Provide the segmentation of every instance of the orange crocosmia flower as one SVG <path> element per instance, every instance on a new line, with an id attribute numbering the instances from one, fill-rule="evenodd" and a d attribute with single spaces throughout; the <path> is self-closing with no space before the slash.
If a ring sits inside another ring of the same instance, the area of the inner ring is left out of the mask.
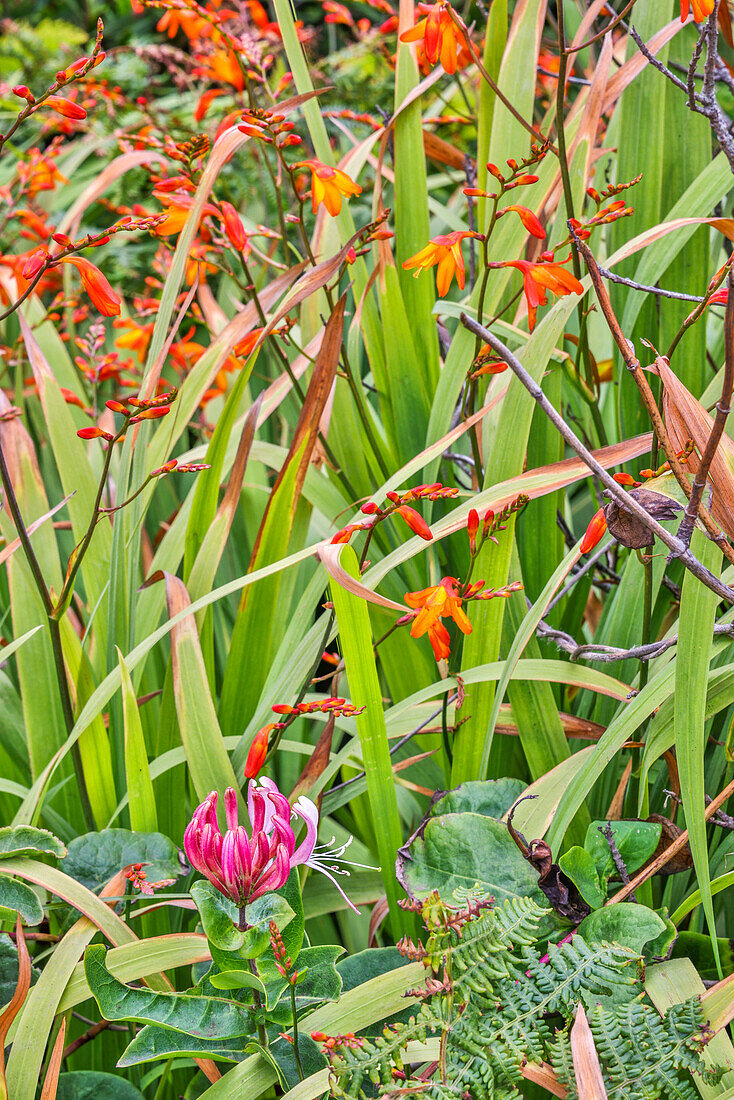
<path id="1" fill-rule="evenodd" d="M 689 0 L 681 0 L 680 4 L 681 18 L 681 22 L 685 22 L 688 17 L 691 6 L 692 6 L 694 22 L 699 23 L 703 22 L 713 13 L 715 6 L 715 0 Z"/>
<path id="2" fill-rule="evenodd" d="M 402 42 L 422 42 L 426 61 L 431 67 L 440 61 L 446 73 L 452 76 L 460 64 L 460 54 L 468 49 L 465 36 L 453 21 L 450 4 L 443 0 L 433 5 L 418 4 L 420 13 L 427 13 L 426 17 L 399 37 Z"/>
<path id="3" fill-rule="evenodd" d="M 439 296 L 443 297 L 447 294 L 454 274 L 461 290 L 465 286 L 465 269 L 461 245 L 463 239 L 469 237 L 480 238 L 480 234 L 473 231 L 461 231 L 457 230 L 434 238 L 422 249 L 403 263 L 403 268 L 409 270 L 413 268 L 417 269 L 414 277 L 417 277 L 421 270 L 438 265 L 437 278 L 437 288 Z"/>
<path id="4" fill-rule="evenodd" d="M 455 587 L 458 582 L 454 577 L 444 577 L 437 585 L 415 592 L 406 593 L 404 598 L 409 607 L 420 609 L 413 622 L 410 633 L 412 637 L 420 637 L 427 633 L 437 660 L 449 657 L 449 637 L 447 629 L 441 620 L 445 617 L 451 617 L 462 632 L 468 635 L 472 630 L 472 625 L 462 609 L 462 599 L 457 595 Z"/>
<path id="5" fill-rule="evenodd" d="M 155 322 L 141 324 L 131 318 L 125 318 L 114 322 L 114 328 L 130 330 L 120 334 L 115 341 L 115 347 L 135 352 L 141 364 L 145 361 Z"/>
<path id="6" fill-rule="evenodd" d="M 121 298 L 114 291 L 107 279 L 97 267 L 88 260 L 79 256 L 68 256 L 58 262 L 71 264 L 78 269 L 84 288 L 92 302 L 98 311 L 105 316 L 119 316 L 121 311 Z"/>
<path id="7" fill-rule="evenodd" d="M 183 191 L 178 191 L 170 193 L 157 189 L 152 193 L 165 208 L 166 220 L 157 226 L 154 231 L 157 236 L 166 236 L 178 234 L 185 225 L 194 202 L 194 196 Z M 201 218 L 208 215 L 220 218 L 219 211 L 211 203 L 205 203 L 201 213 Z"/>
<path id="8" fill-rule="evenodd" d="M 229 85 L 237 91 L 244 91 L 244 77 L 236 56 L 234 52 L 226 48 L 217 48 L 213 52 L 196 57 L 202 62 L 193 71 L 194 75 L 204 77 L 209 80 Z"/>
<path id="9" fill-rule="evenodd" d="M 546 289 L 558 296 L 564 296 L 572 293 L 583 294 L 583 287 L 573 274 L 568 271 L 558 263 L 552 262 L 533 263 L 519 259 L 518 261 L 508 261 L 498 265 L 504 267 L 515 267 L 523 273 L 524 291 L 527 304 L 530 332 L 535 326 L 537 306 L 547 304 Z"/>
<path id="10" fill-rule="evenodd" d="M 292 167 L 306 167 L 311 171 L 312 209 L 314 214 L 322 203 L 330 215 L 335 216 L 340 213 L 342 205 L 342 195 L 348 198 L 361 193 L 362 187 L 357 184 L 344 172 L 324 164 L 315 158 L 296 163 Z"/>
<path id="11" fill-rule="evenodd" d="M 190 42 L 205 36 L 213 29 L 208 22 L 192 12 L 179 9 L 167 9 L 158 22 L 156 28 L 158 32 L 166 32 L 169 38 L 174 38 L 179 30 L 188 38 Z"/>
<path id="12" fill-rule="evenodd" d="M 40 192 L 54 189 L 57 181 L 64 183 L 68 182 L 67 178 L 60 172 L 53 159 L 48 156 L 44 156 L 39 148 L 34 148 L 29 151 L 27 162 L 19 161 L 17 169 L 19 180 L 26 186 L 26 193 L 29 197 L 33 197 Z"/>

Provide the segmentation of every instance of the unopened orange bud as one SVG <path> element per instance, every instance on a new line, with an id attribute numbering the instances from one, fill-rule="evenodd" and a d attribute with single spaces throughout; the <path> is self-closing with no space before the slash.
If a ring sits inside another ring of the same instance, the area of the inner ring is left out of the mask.
<path id="1" fill-rule="evenodd" d="M 73 243 L 69 237 L 65 234 L 61 233 L 52 234 L 52 240 L 56 243 L 64 247 L 71 247 Z"/>
<path id="2" fill-rule="evenodd" d="M 239 215 L 231 203 L 224 201 L 221 205 L 224 230 L 231 245 L 239 252 L 245 251 L 248 241 L 242 222 Z"/>
<path id="3" fill-rule="evenodd" d="M 479 516 L 477 510 L 473 508 L 469 511 L 467 522 L 467 527 L 470 549 L 473 555 L 476 551 L 476 538 L 479 527 Z"/>
<path id="4" fill-rule="evenodd" d="M 613 479 L 619 484 L 624 486 L 633 487 L 637 486 L 639 484 L 630 474 L 623 472 L 618 472 L 613 475 Z"/>
<path id="5" fill-rule="evenodd" d="M 517 213 L 524 227 L 530 234 L 539 239 L 545 239 L 546 235 L 545 231 L 535 214 L 524 206 L 514 205 L 510 205 L 504 209 L 511 210 Z"/>
<path id="6" fill-rule="evenodd" d="M 150 477 L 155 477 L 162 476 L 176 469 L 178 464 L 176 459 L 172 459 L 159 468 L 152 471 Z"/>
<path id="7" fill-rule="evenodd" d="M 588 526 L 580 546 L 580 553 L 587 554 L 596 546 L 603 536 L 607 529 L 607 523 L 603 507 L 600 508 L 592 518 Z"/>
<path id="8" fill-rule="evenodd" d="M 113 440 L 114 436 L 97 427 L 88 427 L 77 430 L 77 435 L 83 439 L 104 438 L 108 441 Z"/>
<path id="9" fill-rule="evenodd" d="M 60 391 L 66 403 L 73 405 L 82 409 L 85 409 L 85 405 L 79 396 L 71 390 L 64 387 L 61 387 Z"/>
<path id="10" fill-rule="evenodd" d="M 378 513 L 380 510 L 378 505 L 373 501 L 369 501 L 362 505 L 360 509 L 362 513 L 370 515 Z"/>
<path id="11" fill-rule="evenodd" d="M 45 99 L 44 104 L 49 106 L 62 116 L 74 120 L 81 120 L 86 118 L 87 114 L 86 110 L 77 104 L 60 96 L 52 95 Z"/>
<path id="12" fill-rule="evenodd" d="M 130 424 L 145 420 L 153 420 L 161 418 L 167 415 L 170 411 L 170 406 L 164 406 L 166 407 L 150 408 L 145 409 L 130 419 Z"/>
<path id="13" fill-rule="evenodd" d="M 514 182 L 514 186 L 528 185 L 536 183 L 539 179 L 538 175 L 526 174 L 516 178 Z"/>
<path id="14" fill-rule="evenodd" d="M 413 532 L 426 541 L 430 541 L 434 538 L 428 525 L 420 514 L 408 505 L 402 505 L 396 509 Z"/>
<path id="15" fill-rule="evenodd" d="M 639 471 L 639 475 L 641 478 L 648 479 L 655 477 L 655 471 L 649 468 L 647 468 Z"/>
<path id="16" fill-rule="evenodd" d="M 24 98 L 29 104 L 33 104 L 35 102 L 35 98 L 26 85 L 19 85 L 12 88 L 13 94 L 20 98 Z"/>
<path id="17" fill-rule="evenodd" d="M 486 538 L 493 525 L 495 517 L 493 510 L 489 509 L 485 514 L 483 521 L 482 532 L 482 537 Z"/>
<path id="18" fill-rule="evenodd" d="M 488 192 L 479 188 L 472 187 L 468 187 L 463 189 L 463 194 L 469 197 L 489 197 Z"/>
<path id="19" fill-rule="evenodd" d="M 597 204 L 601 202 L 601 197 L 596 189 L 589 187 L 585 193 Z"/>
<path id="20" fill-rule="evenodd" d="M 245 778 L 250 779 L 255 778 L 264 764 L 268 749 L 270 731 L 276 728 L 276 724 L 269 724 L 258 731 L 252 743 L 245 763 L 244 774 Z"/>
<path id="21" fill-rule="evenodd" d="M 47 259 L 47 253 L 45 248 L 38 248 L 29 256 L 21 270 L 22 276 L 27 279 L 32 279 L 44 265 Z"/>
<path id="22" fill-rule="evenodd" d="M 549 250 L 542 252 L 540 258 L 541 262 L 554 262 L 554 251 Z"/>

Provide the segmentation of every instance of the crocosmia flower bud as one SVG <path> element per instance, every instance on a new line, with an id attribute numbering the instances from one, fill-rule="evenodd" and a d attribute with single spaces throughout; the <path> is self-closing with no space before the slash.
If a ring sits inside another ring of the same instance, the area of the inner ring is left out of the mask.
<path id="1" fill-rule="evenodd" d="M 600 508 L 592 518 L 588 526 L 580 546 L 580 552 L 583 554 L 589 553 L 596 546 L 603 536 L 607 529 L 607 523 L 603 507 Z"/>
<path id="2" fill-rule="evenodd" d="M 59 114 L 72 120 L 82 120 L 87 117 L 87 113 L 85 109 L 70 100 L 52 94 L 45 99 L 44 104 L 50 106 Z"/>
<path id="3" fill-rule="evenodd" d="M 479 526 L 479 516 L 477 510 L 472 508 L 468 514 L 467 527 L 470 549 L 473 555 L 476 551 L 476 538 Z"/>
<path id="4" fill-rule="evenodd" d="M 246 779 L 252 779 L 256 777 L 264 764 L 268 749 L 269 739 L 270 732 L 281 724 L 271 723 L 259 730 L 255 737 L 249 750 L 245 765 L 244 774 Z"/>
<path id="5" fill-rule="evenodd" d="M 430 541 L 434 538 L 428 525 L 420 514 L 414 509 L 407 505 L 402 505 L 396 509 L 413 532 L 426 541 Z"/>

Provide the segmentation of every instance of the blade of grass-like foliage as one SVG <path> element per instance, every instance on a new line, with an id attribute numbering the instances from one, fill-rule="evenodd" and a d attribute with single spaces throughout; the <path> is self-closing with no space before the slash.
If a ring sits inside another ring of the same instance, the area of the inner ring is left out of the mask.
<path id="1" fill-rule="evenodd" d="M 485 80 L 481 80 L 478 93 L 477 144 L 477 187 L 483 190 L 488 190 L 488 168 L 490 140 L 496 101 L 496 96 Z M 490 10 L 487 21 L 483 59 L 483 64 L 490 77 L 497 83 L 503 55 L 507 41 L 507 29 L 508 9 L 507 0 L 495 0 Z M 480 199 L 477 204 L 477 221 L 480 226 L 485 224 L 486 199 Z"/>
<path id="2" fill-rule="evenodd" d="M 388 745 L 381 691 L 376 666 L 369 616 L 365 602 L 338 584 L 332 583 L 331 588 L 351 698 L 354 706 L 366 708 L 356 719 L 373 820 L 376 826 L 376 841 L 393 931 L 396 935 L 404 922 L 397 904 L 398 896 L 394 867 L 397 851 L 403 841 Z M 344 545 L 341 549 L 341 565 L 355 579 L 359 574 L 357 557 L 351 547 Z"/>
<path id="3" fill-rule="evenodd" d="M 534 635 L 535 630 L 552 598 L 581 556 L 577 545 L 567 555 L 552 575 L 538 600 L 528 612 L 515 634 L 514 640 L 503 664 L 503 672 L 494 694 L 494 699 L 483 743 L 483 750 L 479 766 L 479 775 L 484 776 L 487 770 L 495 727 L 505 692 L 515 667 L 528 641 Z"/>
<path id="4" fill-rule="evenodd" d="M 618 224 L 610 227 L 610 246 L 614 249 L 630 238 L 630 232 L 638 233 L 660 221 L 663 198 L 663 184 L 664 150 L 668 143 L 666 116 L 667 83 L 658 72 L 647 66 L 625 91 L 618 108 L 619 118 L 614 119 L 624 140 L 620 141 L 617 162 L 620 181 L 628 181 L 642 173 L 644 179 L 635 187 L 634 214 L 626 220 L 624 228 Z M 618 417 L 623 435 L 635 433 L 647 423 L 647 416 L 641 404 L 637 388 L 629 378 L 621 378 L 618 397 Z M 640 322 L 645 334 L 657 331 L 656 306 L 651 295 L 641 295 L 622 287 L 613 286 L 612 299 L 618 314 L 626 297 L 637 297 L 641 302 L 643 311 Z M 653 3 L 643 2 L 635 11 L 635 27 L 646 42 L 659 27 L 661 9 Z M 620 275 L 634 277 L 635 263 L 630 261 L 619 266 Z M 638 52 L 636 45 L 628 37 L 627 52 L 634 57 Z M 668 51 L 666 45 L 658 55 L 664 64 Z M 624 328 L 630 339 L 634 331 Z"/>
<path id="5" fill-rule="evenodd" d="M 329 320 L 287 456 L 274 485 L 257 537 L 249 567 L 252 571 L 276 561 L 289 541 L 301 492 L 318 434 L 319 424 L 332 388 L 340 356 L 346 296 L 342 296 Z M 278 606 L 281 576 L 278 572 L 265 583 L 243 593 L 232 633 L 229 654 L 222 687 L 219 712 L 224 734 L 240 733 L 244 726 L 241 715 L 249 715 L 256 704 L 266 679 L 270 660 L 282 631 L 281 615 L 285 609 Z M 250 648 L 257 636 L 258 661 L 250 662 L 246 677 L 244 673 Z"/>
<path id="6" fill-rule="evenodd" d="M 67 496 L 32 523 L 26 526 L 27 534 L 31 535 L 49 519 L 68 504 L 69 497 Z M 0 552 L 0 565 L 4 564 L 21 546 L 21 541 L 19 537 L 8 541 Z"/>
<path id="7" fill-rule="evenodd" d="M 19 314 L 21 331 L 43 410 L 50 442 L 64 491 L 69 497 L 69 511 L 75 543 L 80 543 L 85 535 L 93 512 L 98 489 L 98 479 L 91 468 L 84 443 L 77 437 L 75 424 L 59 385 L 31 329 L 21 310 Z M 108 578 L 108 564 L 111 547 L 111 528 L 108 522 L 97 523 L 87 554 L 80 567 L 88 606 L 95 607 L 95 628 L 102 638 L 106 637 L 106 600 L 102 599 Z"/>
<path id="8" fill-rule="evenodd" d="M 125 769 L 127 786 L 130 822 L 130 827 L 133 831 L 150 832 L 158 832 L 158 819 L 144 736 L 136 696 L 130 676 L 121 653 L 118 649 L 123 705 L 125 755 Z"/>
<path id="9" fill-rule="evenodd" d="M 227 398 L 224 408 L 216 424 L 206 455 L 206 461 L 210 468 L 203 471 L 197 479 L 193 502 L 187 527 L 186 548 L 184 560 L 184 579 L 188 582 L 191 569 L 217 511 L 218 497 L 228 443 L 258 351 L 253 354 L 253 363 L 241 371 Z M 248 416 L 250 420 L 248 434 L 249 441 L 248 450 L 254 436 L 255 424 L 251 419 L 252 408 Z"/>
<path id="10" fill-rule="evenodd" d="M 427 197 L 428 192 L 423 137 L 421 102 L 417 99 L 404 109 L 399 110 L 407 97 L 419 83 L 415 46 L 400 42 L 400 35 L 414 24 L 414 0 L 400 0 L 394 107 L 396 114 L 393 133 L 395 179 L 394 194 L 394 219 L 397 272 L 396 286 L 382 295 L 382 307 L 387 306 L 392 298 L 404 305 L 404 314 L 410 318 L 410 328 L 419 368 L 412 381 L 411 389 L 421 390 L 421 383 L 432 393 L 438 378 L 439 369 L 437 333 L 432 311 L 435 298 L 432 280 L 412 278 L 412 274 L 402 269 L 402 263 L 425 246 L 430 236 Z M 390 353 L 392 330 L 386 323 L 386 361 L 398 358 Z"/>
<path id="11" fill-rule="evenodd" d="M 101 715 L 98 715 L 79 739 L 79 747 L 84 775 L 96 828 L 102 828 L 116 805 L 117 799 L 108 732 Z M 79 713 L 95 688 L 95 681 L 88 657 L 69 617 L 65 616 L 60 623 L 60 630 L 65 663 L 70 683 L 75 712 Z"/>
<path id="12" fill-rule="evenodd" d="M 209 591 L 213 584 L 217 568 L 224 550 L 240 499 L 243 480 L 255 433 L 261 405 L 261 397 L 257 398 L 246 416 L 229 479 L 221 502 L 207 526 L 188 578 L 188 586 L 194 597 Z"/>
<path id="13" fill-rule="evenodd" d="M 238 790 L 237 780 L 224 747 L 208 682 L 194 616 L 186 587 L 180 579 L 167 574 L 165 580 L 169 616 L 172 620 L 182 611 L 187 612 L 186 617 L 174 626 L 171 633 L 171 648 L 174 698 L 181 736 L 192 781 L 198 798 L 202 801 L 213 789 L 223 793 L 228 786 Z"/>
<path id="14" fill-rule="evenodd" d="M 702 903 L 702 897 L 700 889 L 695 889 L 686 898 L 669 916 L 672 923 L 678 925 L 690 913 Z M 709 881 L 712 897 L 734 885 L 734 872 L 729 872 Z"/>
<path id="15" fill-rule="evenodd" d="M 281 33 L 287 59 L 298 92 L 307 98 L 303 105 L 303 113 L 316 156 L 323 163 L 333 167 L 333 153 L 319 104 L 313 97 L 317 94 L 314 90 L 309 69 L 295 24 L 296 16 L 289 0 L 274 0 L 275 14 Z M 369 275 L 364 260 L 359 256 L 351 269 L 354 280 L 354 289 L 356 301 L 364 298 L 362 322 L 366 353 L 373 370 L 378 375 L 384 368 L 382 332 L 374 295 L 369 288 Z M 340 234 L 342 244 L 355 233 L 355 227 L 348 203 L 344 203 L 340 212 L 334 220 Z"/>
<path id="16" fill-rule="evenodd" d="M 706 694 L 711 648 L 710 642 L 716 613 L 717 597 L 686 571 L 683 582 L 679 620 L 679 637 L 675 665 L 674 716 L 675 743 L 682 797 L 689 837 L 689 842 L 719 976 L 721 971 L 710 881 L 707 834 L 704 816 L 705 800 L 704 757 L 708 737 L 706 729 Z M 707 568 L 718 574 L 721 566 L 721 551 L 702 532 L 694 531 L 691 548 Z"/>
<path id="17" fill-rule="evenodd" d="M 64 724 L 49 632 L 45 624 L 43 630 L 33 634 L 17 655 L 17 668 L 31 771 L 33 777 L 38 774 L 64 740 Z M 49 514 L 49 506 L 31 438 L 19 418 L 4 419 L 0 415 L 0 439 L 10 478 L 24 523 L 28 524 Z M 28 634 L 40 623 L 46 623 L 45 609 L 23 554 L 13 554 L 6 563 L 13 632 L 18 637 Z M 43 526 L 32 536 L 32 545 L 46 584 L 61 590 L 62 575 L 55 533 L 52 527 Z M 9 544 L 18 534 L 10 520 L 6 505 L 0 512 L 0 530 Z M 0 391 L 0 414 L 7 413 L 11 406 L 4 392 Z"/>
<path id="18" fill-rule="evenodd" d="M 705 217 L 731 186 L 731 169 L 723 153 L 719 153 L 700 173 L 665 215 L 662 225 L 681 222 L 676 232 L 654 241 L 637 263 L 634 274 L 635 279 L 647 285 L 655 285 L 679 253 L 685 249 L 690 238 L 696 231 L 695 216 Z M 643 304 L 643 296 L 631 293 L 627 299 L 621 321 L 623 332 L 629 332 L 633 329 Z M 700 285 L 704 285 L 711 272 L 701 273 Z"/>
<path id="19" fill-rule="evenodd" d="M 497 85 L 523 118 L 532 118 L 536 90 L 535 69 L 546 8 L 545 0 L 521 0 L 515 7 L 502 58 Z M 528 132 L 499 100 L 493 109 L 491 134 L 488 149 L 478 148 L 477 160 L 483 163 L 487 160 L 503 166 L 509 158 L 516 157 L 527 148 Z M 478 221 L 478 230 L 486 231 L 486 223 Z M 495 33 L 501 34 L 501 28 L 494 26 Z"/>

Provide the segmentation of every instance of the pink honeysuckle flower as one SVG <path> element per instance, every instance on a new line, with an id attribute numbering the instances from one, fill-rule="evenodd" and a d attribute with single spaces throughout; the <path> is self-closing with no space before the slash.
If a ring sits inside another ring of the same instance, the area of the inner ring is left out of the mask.
<path id="1" fill-rule="evenodd" d="M 290 825 L 290 806 L 287 799 L 278 792 L 276 796 L 255 791 L 248 800 L 251 828 L 251 835 L 239 824 L 236 792 L 229 787 L 225 793 L 226 832 L 223 836 L 216 817 L 217 792 L 213 792 L 198 806 L 184 834 L 184 848 L 190 863 L 214 885 L 216 889 L 242 909 L 264 894 L 278 889 L 285 884 L 291 869 L 291 857 L 295 848 L 295 838 Z M 270 831 L 262 827 L 269 816 Z"/>
<path id="2" fill-rule="evenodd" d="M 358 908 L 351 901 L 334 876 L 350 876 L 349 867 L 363 867 L 367 866 L 342 858 L 352 841 L 351 835 L 342 845 L 337 845 L 334 837 L 327 843 L 320 845 L 316 843 L 318 831 L 319 813 L 315 804 L 305 796 L 300 796 L 292 809 L 293 814 L 302 819 L 306 825 L 306 836 L 291 858 L 291 867 L 304 865 L 325 875 L 337 888 L 347 903 L 355 912 L 359 913 Z M 279 792 L 275 782 L 264 776 L 261 780 L 262 788 L 266 788 L 272 796 Z M 248 801 L 255 788 L 251 785 L 248 791 Z M 265 830 L 268 831 L 269 823 L 266 818 Z"/>
<path id="3" fill-rule="evenodd" d="M 341 865 L 363 866 L 341 858 L 352 840 L 336 847 L 334 837 L 329 844 L 316 845 L 319 816 L 317 806 L 309 799 L 302 795 L 292 808 L 273 780 L 264 777 L 259 784 L 250 783 L 247 797 L 251 834 L 239 823 L 236 792 L 230 787 L 225 793 L 226 833 L 222 835 L 216 816 L 217 792 L 212 792 L 196 809 L 184 835 L 184 848 L 189 862 L 214 885 L 216 889 L 241 909 L 266 893 L 281 889 L 294 866 L 305 865 L 326 875 L 335 885 L 352 909 L 359 912 L 340 887 L 334 875 L 349 875 L 349 871 Z M 293 816 L 299 817 L 306 823 L 306 836 L 297 848 L 291 821 Z"/>

